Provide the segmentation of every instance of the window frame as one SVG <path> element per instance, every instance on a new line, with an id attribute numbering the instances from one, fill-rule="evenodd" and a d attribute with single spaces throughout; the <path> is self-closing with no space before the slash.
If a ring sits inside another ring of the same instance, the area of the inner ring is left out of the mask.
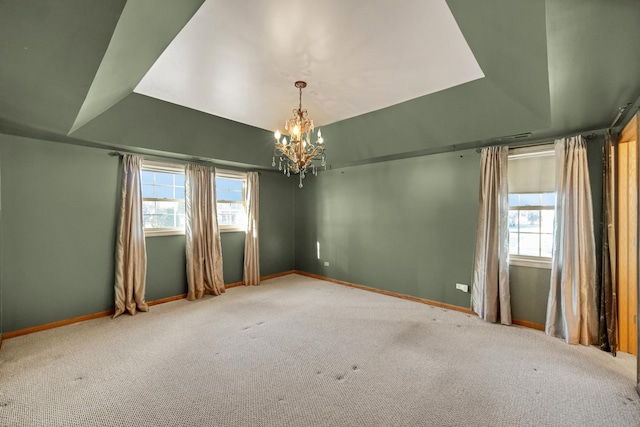
<path id="1" fill-rule="evenodd" d="M 552 264 L 554 237 L 554 231 L 552 231 L 552 256 L 550 257 L 513 254 L 509 253 L 508 258 L 509 265 L 534 268 L 551 269 Z M 510 150 L 514 153 L 509 155 L 509 159 L 515 159 L 525 157 L 550 156 L 555 156 L 555 152 L 553 144 L 546 144 L 535 147 L 517 148 Z M 518 211 L 525 210 L 529 210 L 540 211 L 540 217 L 543 210 L 550 210 L 554 212 L 554 229 L 555 227 L 555 212 L 556 204 L 552 205 L 535 205 L 513 207 L 509 205 L 507 208 L 508 212 L 514 210 Z M 547 191 L 541 191 L 535 194 L 550 193 Z M 537 234 L 540 236 L 545 233 L 527 233 L 530 234 Z M 522 193 L 513 193 L 509 192 L 509 195 L 516 194 L 524 194 Z M 517 234 L 520 235 L 519 228 Z"/>
<path id="2" fill-rule="evenodd" d="M 142 167 L 142 171 L 162 172 L 176 174 L 181 174 L 186 178 L 185 167 L 182 165 L 160 162 L 155 161 L 143 160 Z M 185 235 L 185 227 L 177 227 L 149 228 L 145 227 L 144 230 L 145 237 L 168 236 L 181 235 Z M 142 197 L 143 204 L 146 201 L 151 201 L 155 202 L 160 201 L 181 201 L 186 203 L 186 193 L 185 198 L 181 199 L 153 198 L 148 198 Z M 142 178 L 141 180 L 141 189 L 142 187 Z"/>
<path id="3" fill-rule="evenodd" d="M 221 169 L 216 168 L 215 173 L 215 178 L 233 179 L 242 181 L 242 202 L 244 217 L 247 213 L 246 197 L 247 197 L 247 172 L 233 170 Z M 243 224 L 227 225 L 221 225 L 219 220 L 218 211 L 218 203 L 239 203 L 238 201 L 218 200 L 218 188 L 216 182 L 216 209 L 218 224 L 218 228 L 220 232 L 246 232 L 247 228 L 246 219 Z"/>

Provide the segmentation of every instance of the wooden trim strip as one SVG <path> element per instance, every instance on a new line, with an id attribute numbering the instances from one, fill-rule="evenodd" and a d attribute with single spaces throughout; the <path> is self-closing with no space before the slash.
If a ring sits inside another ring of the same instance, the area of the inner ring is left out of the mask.
<path id="1" fill-rule="evenodd" d="M 434 306 L 438 307 L 475 315 L 475 313 L 471 309 L 440 302 L 417 297 L 399 293 L 351 283 L 314 274 L 296 270 L 296 274 L 314 278 L 350 287 L 360 289 L 385 295 L 412 301 Z"/>
<path id="2" fill-rule="evenodd" d="M 260 282 L 287 275 L 294 274 L 296 270 L 290 270 L 288 271 L 282 272 L 269 275 L 263 276 L 260 277 Z M 225 285 L 225 288 L 228 289 L 240 286 L 244 286 L 244 282 L 240 281 L 239 282 L 235 282 L 230 284 Z"/>
<path id="3" fill-rule="evenodd" d="M 186 298 L 187 294 L 186 293 L 178 295 L 164 298 L 147 302 L 148 306 L 152 306 L 165 303 L 174 301 Z"/>
<path id="4" fill-rule="evenodd" d="M 42 331 L 98 318 L 114 315 L 114 309 L 94 313 L 75 317 L 17 330 L 0 334 L 0 347 L 1 347 L 3 339 L 8 339 L 28 334 Z M 186 293 L 178 295 L 159 299 L 147 302 L 148 305 L 151 306 L 179 300 L 186 298 L 187 294 Z M 294 274 L 293 270 L 283 272 L 261 277 L 261 281 L 268 280 L 273 278 L 291 274 Z M 244 285 L 242 282 L 236 282 L 225 286 L 226 289 Z"/>
<path id="5" fill-rule="evenodd" d="M 225 284 L 225 289 L 228 289 L 240 286 L 242 286 L 245 284 L 242 282 L 236 282 L 229 284 Z"/>
<path id="6" fill-rule="evenodd" d="M 512 319 L 513 324 L 533 329 L 539 330 L 544 332 L 545 330 L 545 325 L 525 320 L 516 319 Z"/>
<path id="7" fill-rule="evenodd" d="M 283 272 L 261 277 L 261 281 L 265 281 L 271 279 L 292 274 L 297 274 L 345 286 L 421 303 L 438 307 L 475 315 L 473 311 L 467 308 L 399 293 L 356 284 L 326 277 L 298 270 L 291 270 Z M 8 339 L 28 334 L 42 331 L 84 321 L 113 315 L 115 310 L 111 309 L 95 313 L 35 326 L 0 334 L 0 347 L 1 349 L 3 339 Z M 185 299 L 187 295 L 186 293 L 147 302 L 149 306 Z M 538 330 L 545 331 L 544 325 L 524 320 L 512 319 L 512 323 L 518 325 Z M 242 286 L 243 282 L 235 282 L 224 286 L 227 289 Z"/>
<path id="8" fill-rule="evenodd" d="M 286 271 L 261 277 L 261 281 L 264 281 L 279 277 L 297 273 L 296 272 L 296 270 L 288 270 L 290 271 Z"/>
<path id="9" fill-rule="evenodd" d="M 469 314 L 476 315 L 471 309 L 440 302 L 389 291 L 365 286 L 326 277 L 302 271 L 296 270 L 295 273 L 300 275 L 334 283 L 354 288 L 360 289 L 385 295 L 412 301 Z M 545 331 L 545 327 L 546 326 L 525 320 L 516 319 L 512 319 L 513 324 L 530 328 L 542 331 Z"/>
<path id="10" fill-rule="evenodd" d="M 44 324 L 8 332 L 3 334 L 3 339 L 8 339 L 28 334 L 42 331 L 76 323 L 97 318 L 109 316 L 114 314 L 114 309 L 111 309 L 95 313 L 62 320 Z"/>

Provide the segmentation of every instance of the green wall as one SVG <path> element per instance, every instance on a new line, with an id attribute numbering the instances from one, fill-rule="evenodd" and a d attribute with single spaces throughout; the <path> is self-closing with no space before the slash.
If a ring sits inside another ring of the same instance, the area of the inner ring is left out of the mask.
<path id="1" fill-rule="evenodd" d="M 114 260 L 117 206 L 119 197 L 119 161 L 104 150 L 0 134 L 0 166 L 2 205 L 2 221 L 0 229 L 0 287 L 1 333 L 106 310 L 113 307 Z M 276 173 L 262 172 L 260 194 L 261 202 L 261 274 L 266 275 L 294 269 L 293 234 L 287 231 L 287 225 L 293 223 L 293 182 Z M 186 293 L 184 236 L 147 237 L 147 301 Z M 231 232 L 221 234 L 225 283 L 241 282 L 244 251 L 244 233 Z"/>
<path id="2" fill-rule="evenodd" d="M 304 189 L 295 191 L 296 219 L 296 268 L 302 270 L 341 280 L 466 307 L 469 307 L 469 294 L 455 290 L 455 282 L 470 284 L 475 236 L 478 193 L 479 155 L 474 151 L 455 152 L 328 171 L 305 180 Z M 317 241 L 320 245 L 320 260 L 316 257 Z"/>
<path id="3" fill-rule="evenodd" d="M 469 308 L 469 294 L 455 290 L 455 282 L 471 284 L 475 236 L 479 166 L 479 155 L 473 149 L 333 170 L 306 178 L 304 189 L 297 189 L 297 181 L 273 172 L 260 172 L 260 219 L 261 275 L 267 275 L 297 269 L 338 279 Z M 0 190 L 2 206 L 0 221 L 0 331 L 6 332 L 109 309 L 113 306 L 113 258 L 119 183 L 119 161 L 104 150 L 0 134 Z M 147 237 L 147 301 L 177 295 L 186 292 L 184 236 Z M 550 271 L 513 266 L 511 272 L 513 317 L 544 324 Z M 245 233 L 221 234 L 225 283 L 241 282 Z M 589 141 L 589 160 L 592 185 L 597 245 L 600 241 L 601 167 L 601 138 Z M 320 260 L 316 255 L 320 243 Z"/>
<path id="4" fill-rule="evenodd" d="M 476 231 L 480 157 L 475 149 L 333 170 L 307 180 L 304 189 L 295 191 L 296 219 L 296 269 L 340 280 L 465 307 L 470 307 L 470 294 L 455 290 L 455 283 L 471 284 Z M 544 324 L 551 270 L 511 266 L 510 273 L 513 318 Z M 601 163 L 602 137 L 588 141 L 588 156 L 594 208 L 594 220 L 597 248 L 600 241 L 602 168 Z M 320 245 L 320 260 L 317 256 L 317 241 Z"/>
<path id="5" fill-rule="evenodd" d="M 2 275 L 0 279 L 3 293 L 3 332 L 9 331 L 105 310 L 113 306 L 113 263 L 118 174 L 118 161 L 108 156 L 105 151 L 0 135 L 3 219 L 1 232 L 2 254 Z"/>

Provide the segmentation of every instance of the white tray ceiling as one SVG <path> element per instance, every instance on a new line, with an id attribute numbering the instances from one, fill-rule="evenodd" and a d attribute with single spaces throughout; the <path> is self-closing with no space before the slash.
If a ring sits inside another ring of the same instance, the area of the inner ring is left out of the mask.
<path id="1" fill-rule="evenodd" d="M 207 0 L 167 48 L 136 87 L 135 92 L 239 122 L 270 130 L 281 127 L 298 103 L 298 94 L 293 82 L 304 79 L 309 85 L 303 92 L 303 104 L 318 127 L 356 116 L 485 77 L 444 0 L 361 1 L 327 0 L 313 2 L 294 0 L 247 1 L 227 0 Z"/>

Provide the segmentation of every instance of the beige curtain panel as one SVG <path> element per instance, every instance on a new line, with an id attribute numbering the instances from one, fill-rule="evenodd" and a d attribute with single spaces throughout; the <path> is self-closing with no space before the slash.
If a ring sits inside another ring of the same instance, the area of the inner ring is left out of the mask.
<path id="1" fill-rule="evenodd" d="M 130 155 L 124 155 L 122 159 L 123 172 L 122 181 L 120 214 L 118 224 L 115 260 L 115 309 L 114 318 L 127 311 L 133 316 L 138 311 L 145 312 L 149 309 L 145 299 L 146 261 L 146 252 L 142 206 L 141 172 L 142 158 Z"/>
<path id="2" fill-rule="evenodd" d="M 223 277 L 223 266 L 220 236 L 217 221 L 215 187 L 215 170 L 210 167 L 200 165 L 188 164 L 186 168 L 185 185 L 186 261 L 188 289 L 187 300 L 201 299 L 205 294 L 219 295 L 225 292 Z"/>
<path id="3" fill-rule="evenodd" d="M 243 281 L 245 285 L 258 285 L 260 281 L 259 241 L 259 176 L 257 172 L 249 172 L 247 175 L 247 192 L 246 196 L 247 212 L 247 226 L 245 242 L 244 267 Z"/>
<path id="4" fill-rule="evenodd" d="M 508 219 L 508 176 L 507 172 L 508 152 L 508 147 L 489 147 L 483 149 L 481 155 L 481 168 L 477 230 L 471 302 L 473 311 L 486 321 L 497 322 L 507 325 L 511 324 L 511 314 L 508 257 L 509 248 Z"/>
<path id="5" fill-rule="evenodd" d="M 586 144 L 584 138 L 579 136 L 557 140 L 555 144 L 556 154 L 556 188 L 557 198 L 555 214 L 554 245 L 546 323 L 546 333 L 553 336 L 564 339 L 567 343 L 589 345 L 597 342 L 596 279 L 596 266 L 592 202 L 587 161 Z"/>

